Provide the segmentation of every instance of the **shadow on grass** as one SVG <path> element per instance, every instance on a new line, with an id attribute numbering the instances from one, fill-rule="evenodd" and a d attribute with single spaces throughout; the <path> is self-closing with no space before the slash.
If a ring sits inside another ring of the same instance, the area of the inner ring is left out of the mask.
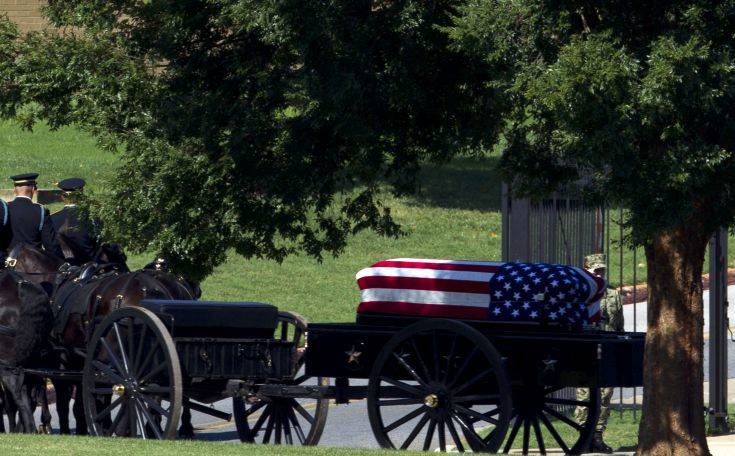
<path id="1" fill-rule="evenodd" d="M 419 192 L 408 200 L 408 204 L 420 206 L 432 206 L 440 208 L 486 211 L 501 211 L 501 179 L 497 169 L 499 156 L 488 156 L 484 157 L 459 157 L 444 165 L 426 164 L 421 171 Z"/>

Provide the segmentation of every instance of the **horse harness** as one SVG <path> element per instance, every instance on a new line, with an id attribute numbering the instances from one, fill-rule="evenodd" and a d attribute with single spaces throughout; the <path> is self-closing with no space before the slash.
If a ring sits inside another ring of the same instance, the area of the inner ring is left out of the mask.
<path id="1" fill-rule="evenodd" d="M 51 303 L 54 316 L 54 327 L 53 334 L 56 338 L 60 339 L 71 315 L 78 314 L 83 316 L 83 323 L 87 338 L 91 335 L 92 328 L 89 324 L 90 320 L 87 313 L 95 314 L 104 294 L 112 283 L 114 277 L 118 276 L 120 272 L 115 265 L 105 264 L 89 263 L 81 267 L 72 267 L 65 271 L 57 278 L 52 295 Z M 109 278 L 100 290 L 100 282 Z M 90 301 L 93 308 L 90 313 Z"/>
<path id="2" fill-rule="evenodd" d="M 5 260 L 5 267 L 9 269 L 13 269 L 17 265 L 18 257 L 23 246 L 23 244 L 16 244 L 8 254 Z M 6 215 L 7 213 L 7 205 L 6 207 Z"/>

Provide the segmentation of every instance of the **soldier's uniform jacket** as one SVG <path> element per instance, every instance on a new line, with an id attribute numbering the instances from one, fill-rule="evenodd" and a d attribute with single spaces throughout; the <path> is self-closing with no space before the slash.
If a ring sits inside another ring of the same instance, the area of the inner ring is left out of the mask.
<path id="1" fill-rule="evenodd" d="M 606 295 L 601 299 L 600 306 L 602 315 L 601 322 L 601 329 L 608 331 L 623 331 L 624 327 L 623 310 L 621 297 L 618 289 L 609 286 L 606 291 Z"/>
<path id="2" fill-rule="evenodd" d="M 4 200 L 0 199 L 0 268 L 2 267 L 2 263 L 8 254 L 8 249 L 11 238 L 11 232 L 9 224 L 9 217 L 7 204 Z"/>
<path id="3" fill-rule="evenodd" d="M 9 243 L 8 250 L 12 250 L 16 245 L 25 243 L 38 248 L 43 248 L 47 252 L 63 259 L 64 256 L 56 238 L 56 231 L 50 218 L 49 211 L 41 205 L 33 202 L 30 198 L 18 196 L 12 201 L 8 205 L 10 234 L 11 238 Z"/>
<path id="4" fill-rule="evenodd" d="M 74 258 L 78 263 L 82 264 L 92 260 L 96 252 L 97 244 L 94 236 L 90 231 L 91 226 L 81 219 L 79 211 L 77 207 L 69 204 L 59 211 L 51 215 L 53 224 L 57 233 L 62 234 L 82 252 L 85 254 L 85 258 Z"/>

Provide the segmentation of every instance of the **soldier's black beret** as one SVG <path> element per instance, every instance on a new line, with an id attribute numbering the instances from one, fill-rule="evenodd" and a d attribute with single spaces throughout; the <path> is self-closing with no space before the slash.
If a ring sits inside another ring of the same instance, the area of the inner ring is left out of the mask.
<path id="1" fill-rule="evenodd" d="M 82 189 L 86 184 L 85 180 L 81 178 L 69 178 L 61 181 L 57 184 L 58 188 L 66 192 L 70 192 Z"/>
<path id="2" fill-rule="evenodd" d="M 13 181 L 15 186 L 22 186 L 35 185 L 37 179 L 39 175 L 38 173 L 23 173 L 25 174 L 20 174 L 9 177 Z"/>

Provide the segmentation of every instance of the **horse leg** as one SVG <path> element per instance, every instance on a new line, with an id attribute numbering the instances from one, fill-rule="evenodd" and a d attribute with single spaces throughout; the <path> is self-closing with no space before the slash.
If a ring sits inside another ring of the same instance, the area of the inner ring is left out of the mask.
<path id="1" fill-rule="evenodd" d="M 54 385 L 56 393 L 56 407 L 59 420 L 59 429 L 61 434 L 69 434 L 71 433 L 69 425 L 69 405 L 71 398 L 70 389 L 71 391 L 71 386 L 68 382 L 61 380 L 55 380 Z"/>
<path id="2" fill-rule="evenodd" d="M 80 382 L 73 386 L 75 387 L 75 392 L 73 409 L 74 415 L 76 422 L 76 435 L 88 435 L 88 428 L 86 420 L 86 416 L 84 410 L 83 404 L 82 393 L 81 389 L 82 387 Z"/>
<path id="3" fill-rule="evenodd" d="M 0 433 L 6 433 L 5 421 L 4 416 L 5 414 L 7 401 L 6 397 L 6 393 L 1 381 L 0 382 Z"/>
<path id="4" fill-rule="evenodd" d="M 35 423 L 29 398 L 29 389 L 23 380 L 21 375 L 9 373 L 2 373 L 2 382 L 7 386 L 10 393 L 17 408 L 19 414 L 18 425 L 14 426 L 16 431 L 21 430 L 27 433 L 35 432 Z"/>
<path id="5" fill-rule="evenodd" d="M 41 408 L 41 424 L 39 427 L 39 433 L 44 434 L 51 434 L 52 430 L 51 423 L 52 417 L 50 412 L 47 391 L 47 386 L 46 379 L 41 379 L 38 385 L 38 404 Z"/>
<path id="6" fill-rule="evenodd" d="M 19 432 L 19 425 L 17 421 L 17 405 L 14 397 L 10 390 L 10 385 L 4 384 L 5 392 L 5 407 L 8 419 L 8 432 L 11 433 Z M 3 383 L 5 382 L 5 378 L 3 375 Z"/>
<path id="7" fill-rule="evenodd" d="M 192 419 L 190 407 L 184 405 L 182 414 L 181 419 L 181 425 L 178 434 L 180 438 L 191 439 L 195 439 L 194 429 L 191 420 Z"/>

